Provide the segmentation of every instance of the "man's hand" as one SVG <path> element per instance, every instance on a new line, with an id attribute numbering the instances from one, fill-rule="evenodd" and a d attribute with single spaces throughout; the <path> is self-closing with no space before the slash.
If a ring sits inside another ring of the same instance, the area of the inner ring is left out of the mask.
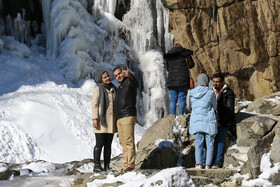
<path id="1" fill-rule="evenodd" d="M 98 119 L 93 119 L 93 127 L 99 130 L 100 128 Z"/>
<path id="2" fill-rule="evenodd" d="M 129 68 L 126 69 L 128 70 L 122 70 L 122 73 L 124 77 L 130 77 L 131 75 Z"/>

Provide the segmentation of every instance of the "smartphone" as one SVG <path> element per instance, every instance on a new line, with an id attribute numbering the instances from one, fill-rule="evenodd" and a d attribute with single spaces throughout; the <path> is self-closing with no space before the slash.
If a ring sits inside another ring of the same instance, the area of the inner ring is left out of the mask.
<path id="1" fill-rule="evenodd" d="M 127 70 L 127 66 L 123 65 L 122 68 L 122 70 Z"/>

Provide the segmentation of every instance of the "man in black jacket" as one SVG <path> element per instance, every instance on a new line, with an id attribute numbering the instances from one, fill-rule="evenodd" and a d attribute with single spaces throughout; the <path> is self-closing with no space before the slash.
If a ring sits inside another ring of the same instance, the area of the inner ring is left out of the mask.
<path id="1" fill-rule="evenodd" d="M 117 89 L 115 101 L 116 115 L 117 121 L 117 125 L 119 137 L 119 142 L 123 149 L 123 171 L 125 172 L 129 171 L 134 170 L 135 166 L 135 155 L 134 132 L 134 125 L 135 127 L 137 113 L 136 108 L 136 100 L 138 84 L 136 78 L 132 75 L 126 66 L 124 70 L 118 67 L 113 70 L 113 73 L 116 79 L 120 84 Z"/>
<path id="2" fill-rule="evenodd" d="M 179 43 L 175 43 L 174 47 L 167 53 L 163 55 L 166 62 L 167 70 L 168 71 L 167 86 L 169 90 L 170 96 L 170 114 L 176 114 L 176 107 L 177 101 L 179 98 L 179 115 L 184 113 L 186 98 L 190 83 L 189 70 L 190 69 L 194 67 L 194 63 L 192 57 L 193 51 L 183 48 Z"/>
<path id="3" fill-rule="evenodd" d="M 232 127 L 234 124 L 234 113 L 235 95 L 228 85 L 224 83 L 224 78 L 223 74 L 219 73 L 213 75 L 213 88 L 215 92 L 216 96 L 217 104 L 217 113 L 216 111 L 218 126 L 218 133 L 215 138 L 215 143 L 217 147 L 217 152 L 215 162 L 212 167 L 212 169 L 222 168 L 223 152 L 225 135 L 227 134 L 228 129 Z"/>

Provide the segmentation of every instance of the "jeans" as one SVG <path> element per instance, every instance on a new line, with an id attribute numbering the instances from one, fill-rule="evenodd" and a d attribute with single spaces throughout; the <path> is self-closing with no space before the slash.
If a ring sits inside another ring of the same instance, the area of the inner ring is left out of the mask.
<path id="1" fill-rule="evenodd" d="M 188 90 L 187 88 L 183 87 L 179 87 L 177 88 L 173 88 L 169 90 L 170 96 L 170 114 L 176 114 L 176 106 L 178 98 L 179 98 L 179 115 L 183 114 L 184 112 L 186 102 L 186 98 Z"/>
<path id="2" fill-rule="evenodd" d="M 203 132 L 199 132 L 194 135 L 195 139 L 195 154 L 196 164 L 203 164 L 203 160 L 205 157 L 205 151 L 203 145 L 204 147 L 204 140 L 206 140 L 206 165 L 210 165 L 209 166 L 213 163 L 212 162 L 214 151 L 214 140 L 215 140 L 214 136 L 210 136 L 209 134 Z"/>
<path id="3" fill-rule="evenodd" d="M 215 163 L 222 164 L 223 154 L 224 143 L 225 135 L 227 134 L 228 128 L 221 126 L 219 127 L 218 128 L 218 132 L 215 139 L 215 143 L 217 146 L 217 152 L 216 156 Z"/>

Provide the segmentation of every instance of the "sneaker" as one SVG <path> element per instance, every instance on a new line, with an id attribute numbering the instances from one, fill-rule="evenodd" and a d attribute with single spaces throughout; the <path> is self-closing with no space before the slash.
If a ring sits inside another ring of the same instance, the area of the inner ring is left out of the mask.
<path id="1" fill-rule="evenodd" d="M 202 169 L 202 165 L 196 165 L 196 167 L 194 168 L 198 169 Z"/>
<path id="2" fill-rule="evenodd" d="M 222 165 L 218 163 L 214 163 L 212 167 L 212 169 L 217 169 L 222 168 Z"/>
<path id="3" fill-rule="evenodd" d="M 211 166 L 207 165 L 206 164 L 205 169 L 210 169 L 210 167 Z"/>

